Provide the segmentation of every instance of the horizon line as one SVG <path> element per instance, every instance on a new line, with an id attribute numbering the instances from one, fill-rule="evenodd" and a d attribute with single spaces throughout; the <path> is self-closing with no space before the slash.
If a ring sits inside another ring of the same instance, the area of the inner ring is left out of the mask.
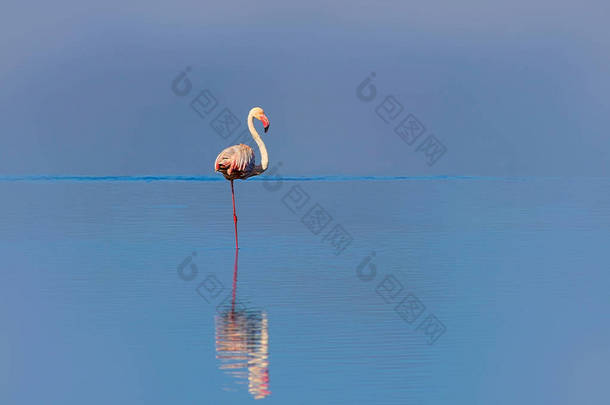
<path id="1" fill-rule="evenodd" d="M 596 176 L 489 176 L 467 175 L 422 175 L 400 176 L 357 176 L 337 175 L 315 176 L 275 176 L 265 175 L 260 177 L 253 177 L 246 180 L 253 181 L 287 181 L 291 182 L 302 181 L 337 181 L 389 181 L 412 180 L 526 180 L 551 180 L 584 178 L 591 179 L 610 179 L 610 177 Z M 0 182 L 52 182 L 56 181 L 91 182 L 205 182 L 221 182 L 226 180 L 221 176 L 173 175 L 105 175 L 101 176 L 79 175 L 0 175 Z"/>

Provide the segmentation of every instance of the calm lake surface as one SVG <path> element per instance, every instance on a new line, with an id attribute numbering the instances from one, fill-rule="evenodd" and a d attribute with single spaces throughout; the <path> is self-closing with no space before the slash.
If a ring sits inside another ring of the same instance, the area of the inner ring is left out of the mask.
<path id="1" fill-rule="evenodd" d="M 228 181 L 182 181 L 0 180 L 0 250 L 3 268 L 0 274 L 0 382 L 0 404 L 238 404 L 256 401 L 272 404 L 506 404 L 526 403 L 583 404 L 610 395 L 607 380 L 610 370 L 610 273 L 610 180 L 590 178 L 415 178 L 396 180 L 334 179 L 236 182 L 240 250 L 236 281 L 234 285 L 235 252 L 230 189 Z"/>

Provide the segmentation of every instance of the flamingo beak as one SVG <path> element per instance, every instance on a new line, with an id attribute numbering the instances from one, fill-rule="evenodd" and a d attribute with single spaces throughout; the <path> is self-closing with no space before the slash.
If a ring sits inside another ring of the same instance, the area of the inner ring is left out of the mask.
<path id="1" fill-rule="evenodd" d="M 264 132 L 267 133 L 268 130 L 270 125 L 269 119 L 263 114 L 261 114 L 261 118 L 260 119 L 263 124 L 264 128 Z"/>

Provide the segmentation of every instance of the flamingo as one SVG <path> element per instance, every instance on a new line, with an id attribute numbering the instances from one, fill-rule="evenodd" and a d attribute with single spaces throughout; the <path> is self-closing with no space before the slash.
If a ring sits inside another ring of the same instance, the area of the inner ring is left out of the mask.
<path id="1" fill-rule="evenodd" d="M 235 246 L 238 250 L 237 219 L 235 205 L 234 187 L 233 183 L 235 179 L 240 179 L 244 180 L 250 177 L 258 175 L 264 172 L 268 166 L 268 154 L 264 143 L 255 128 L 253 122 L 254 117 L 263 123 L 264 130 L 265 134 L 268 130 L 270 123 L 262 108 L 258 107 L 254 107 L 250 111 L 247 118 L 247 123 L 250 133 L 257 144 L 261 155 L 261 165 L 255 165 L 255 154 L 251 147 L 244 144 L 233 145 L 220 152 L 215 161 L 215 172 L 221 172 L 226 179 L 230 181 L 231 186 L 233 209 L 233 215 L 235 231 Z"/>

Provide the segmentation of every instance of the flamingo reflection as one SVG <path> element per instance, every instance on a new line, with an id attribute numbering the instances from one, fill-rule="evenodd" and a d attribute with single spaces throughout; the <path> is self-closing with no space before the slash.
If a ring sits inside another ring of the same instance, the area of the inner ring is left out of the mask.
<path id="1" fill-rule="evenodd" d="M 268 329 L 268 322 L 266 313 L 260 310 L 246 308 L 238 302 L 236 304 L 236 294 L 238 259 L 238 251 L 236 248 L 233 282 L 232 298 L 231 305 L 220 309 L 215 319 L 216 358 L 220 360 L 219 368 L 235 378 L 238 383 L 247 383 L 250 394 L 256 399 L 261 399 L 271 394 L 269 390 Z"/>

